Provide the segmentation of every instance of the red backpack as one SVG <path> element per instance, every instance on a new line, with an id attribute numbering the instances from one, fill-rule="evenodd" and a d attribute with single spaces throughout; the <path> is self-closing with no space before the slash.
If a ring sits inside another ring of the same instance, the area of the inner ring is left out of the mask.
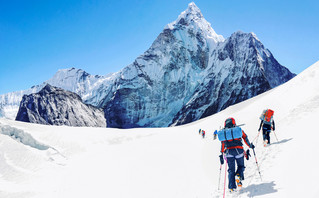
<path id="1" fill-rule="evenodd" d="M 260 119 L 264 121 L 264 123 L 271 124 L 271 123 L 273 119 L 274 111 L 270 109 L 266 109 L 268 110 L 264 110 L 260 117 Z"/>

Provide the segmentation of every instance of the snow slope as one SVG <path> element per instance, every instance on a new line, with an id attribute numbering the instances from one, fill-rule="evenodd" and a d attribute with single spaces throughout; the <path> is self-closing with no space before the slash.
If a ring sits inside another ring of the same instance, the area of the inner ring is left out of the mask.
<path id="1" fill-rule="evenodd" d="M 257 135 L 257 130 L 259 126 L 259 116 L 263 109 L 268 108 L 275 110 L 276 134 L 279 141 L 271 134 L 272 145 L 264 149 L 260 135 L 256 147 L 256 153 L 262 176 L 262 181 L 256 170 L 256 166 L 253 156 L 249 161 L 245 161 L 246 165 L 244 188 L 236 197 L 319 197 L 319 191 L 316 185 L 319 174 L 316 167 L 316 146 L 319 135 L 315 128 L 315 124 L 319 113 L 319 61 L 290 81 L 263 94 L 228 108 L 214 115 L 190 124 L 177 127 L 165 128 L 142 128 L 125 130 L 105 128 L 93 128 L 39 125 L 0 119 L 0 197 L 10 198 L 15 197 L 39 197 L 133 197 L 143 198 L 156 197 L 198 197 L 203 198 L 222 197 L 222 190 L 218 191 L 219 159 L 220 142 L 213 140 L 212 132 L 220 127 L 228 116 L 234 117 L 238 123 L 245 123 L 244 129 L 252 142 Z M 202 139 L 197 132 L 200 128 L 206 130 L 206 138 Z M 223 167 L 220 189 L 223 189 L 224 167 Z"/>

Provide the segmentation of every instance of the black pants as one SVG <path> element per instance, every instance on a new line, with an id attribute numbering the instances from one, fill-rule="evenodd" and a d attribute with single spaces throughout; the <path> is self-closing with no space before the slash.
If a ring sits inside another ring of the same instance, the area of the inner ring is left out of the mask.
<path id="1" fill-rule="evenodd" d="M 263 139 L 264 141 L 267 140 L 269 145 L 270 143 L 270 139 L 271 125 L 265 124 L 263 126 Z"/>

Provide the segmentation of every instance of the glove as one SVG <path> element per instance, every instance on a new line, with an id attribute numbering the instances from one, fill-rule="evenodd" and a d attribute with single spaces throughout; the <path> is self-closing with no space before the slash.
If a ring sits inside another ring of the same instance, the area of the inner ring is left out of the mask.
<path id="1" fill-rule="evenodd" d="M 250 145 L 250 148 L 254 149 L 255 147 L 252 142 Z"/>
<path id="2" fill-rule="evenodd" d="M 219 155 L 221 165 L 225 164 L 224 163 L 224 160 L 223 155 Z"/>
<path id="3" fill-rule="evenodd" d="M 252 155 L 250 155 L 250 151 L 251 150 L 247 149 L 245 156 L 248 161 L 250 159 L 248 158 Z"/>

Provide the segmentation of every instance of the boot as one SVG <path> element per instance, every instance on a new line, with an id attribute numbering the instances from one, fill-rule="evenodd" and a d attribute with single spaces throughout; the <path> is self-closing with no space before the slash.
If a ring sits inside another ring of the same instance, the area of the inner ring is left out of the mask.
<path id="1" fill-rule="evenodd" d="M 236 174 L 235 178 L 238 188 L 241 189 L 242 187 L 242 180 L 239 174 Z"/>

